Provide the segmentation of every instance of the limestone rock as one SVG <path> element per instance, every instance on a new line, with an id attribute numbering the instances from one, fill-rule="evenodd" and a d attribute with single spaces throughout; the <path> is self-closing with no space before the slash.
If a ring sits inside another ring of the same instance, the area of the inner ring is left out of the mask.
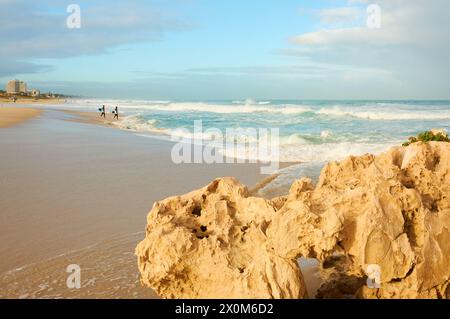
<path id="1" fill-rule="evenodd" d="M 293 183 L 288 195 L 271 201 L 248 196 L 247 189 L 232 178 L 219 179 L 202 189 L 183 196 L 173 197 L 157 203 L 149 214 L 146 237 L 136 249 L 142 282 L 153 288 L 162 296 L 168 298 L 300 298 L 306 296 L 302 275 L 296 262 L 298 257 L 317 258 L 322 264 L 324 282 L 317 295 L 321 298 L 335 297 L 384 298 L 447 298 L 450 290 L 450 143 L 429 142 L 394 148 L 379 156 L 367 155 L 330 163 L 323 169 L 318 183 L 315 187 L 309 179 L 304 178 Z M 373 266 L 379 267 L 379 289 L 367 287 L 367 274 L 373 270 Z"/>
<path id="2" fill-rule="evenodd" d="M 305 188 L 302 181 L 294 183 L 285 206 L 280 210 L 268 229 L 269 240 L 277 243 L 278 237 L 269 235 L 275 232 L 297 234 L 297 253 L 325 261 L 338 253 L 345 255 L 351 262 L 346 268 L 338 273 L 339 279 L 332 277 L 336 284 L 329 287 L 332 292 L 338 284 L 348 289 L 349 283 L 364 283 L 359 287 L 353 285 L 357 297 L 398 298 L 445 297 L 450 277 L 450 184 L 450 143 L 429 142 L 431 143 L 414 143 L 406 148 L 402 147 L 394 148 L 376 157 L 369 155 L 358 157 L 350 157 L 339 163 L 330 163 L 323 169 L 318 185 L 312 191 L 310 186 Z M 365 282 L 357 279 L 365 278 L 370 265 L 379 266 L 381 287 L 377 289 L 369 289 Z M 308 222 L 306 227 L 304 223 L 284 223 L 292 215 L 296 215 L 296 219 Z M 326 292 L 322 288 L 321 294 L 327 298 Z M 306 208 L 298 209 L 299 205 Z"/>
<path id="3" fill-rule="evenodd" d="M 301 298 L 306 296 L 306 290 L 300 270 L 295 260 L 277 255 L 267 249 L 267 238 L 265 233 L 268 225 L 276 213 L 276 209 L 272 203 L 260 198 L 247 197 L 247 189 L 232 178 L 216 179 L 206 187 L 186 195 L 169 198 L 155 204 L 148 216 L 147 236 L 138 246 L 136 250 L 143 283 L 153 288 L 163 298 Z"/>

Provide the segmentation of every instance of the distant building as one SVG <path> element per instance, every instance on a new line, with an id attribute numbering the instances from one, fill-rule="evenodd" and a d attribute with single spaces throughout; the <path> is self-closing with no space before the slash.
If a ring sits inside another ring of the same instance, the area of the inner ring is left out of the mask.
<path id="1" fill-rule="evenodd" d="M 27 91 L 27 84 L 24 82 L 20 81 L 19 84 L 19 93 L 27 93 L 28 89 Z"/>
<path id="2" fill-rule="evenodd" d="M 6 92 L 9 94 L 15 94 L 19 93 L 20 88 L 19 81 L 17 80 L 12 80 L 8 82 L 6 88 Z"/>
<path id="3" fill-rule="evenodd" d="M 35 97 L 39 97 L 40 95 L 40 91 L 36 89 L 33 89 L 31 92 L 31 96 Z"/>
<path id="4" fill-rule="evenodd" d="M 27 92 L 27 85 L 25 82 L 17 80 L 12 80 L 8 82 L 6 86 L 6 92 L 9 94 L 18 94 L 22 93 L 26 94 Z"/>

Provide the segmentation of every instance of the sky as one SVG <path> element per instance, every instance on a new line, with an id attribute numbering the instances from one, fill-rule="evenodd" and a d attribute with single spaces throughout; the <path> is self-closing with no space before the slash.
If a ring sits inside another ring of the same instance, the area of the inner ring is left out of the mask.
<path id="1" fill-rule="evenodd" d="M 0 84 L 14 78 L 29 82 L 29 88 L 88 97 L 128 99 L 173 100 L 284 99 L 450 99 L 450 2 L 446 0 L 316 0 L 312 1 L 290 0 L 133 0 L 129 1 L 97 0 L 84 1 L 44 0 L 40 1 L 0 0 Z M 66 23 L 71 13 L 66 10 L 71 3 L 80 7 L 80 28 L 68 28 Z M 368 27 L 367 20 L 373 19 L 373 11 L 367 11 L 372 4 L 381 10 L 379 28 Z"/>

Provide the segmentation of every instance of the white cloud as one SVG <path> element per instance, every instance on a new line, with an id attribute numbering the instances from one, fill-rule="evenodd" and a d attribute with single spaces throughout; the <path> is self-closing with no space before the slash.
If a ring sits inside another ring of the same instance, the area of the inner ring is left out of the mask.
<path id="1" fill-rule="evenodd" d="M 339 8 L 334 8 L 321 10 L 319 13 L 319 16 L 322 24 L 331 25 L 350 23 L 357 21 L 361 15 L 361 10 L 356 7 L 343 7 Z"/>
<path id="2" fill-rule="evenodd" d="M 364 24 L 367 19 L 363 19 L 363 25 L 356 27 L 332 29 L 324 29 L 314 32 L 304 34 L 291 38 L 292 42 L 299 44 L 307 44 L 322 45 L 326 44 L 357 45 L 393 45 L 417 43 L 428 43 L 436 39 L 436 33 L 440 32 L 441 25 L 434 23 L 430 18 L 435 18 L 441 14 L 439 6 L 429 5 L 420 5 L 421 0 L 411 0 L 407 1 L 395 0 L 379 0 L 381 9 L 382 27 L 379 29 L 370 29 Z"/>
<path id="3" fill-rule="evenodd" d="M 359 4 L 368 4 L 369 2 L 369 0 L 349 0 L 346 2 L 350 5 Z"/>
<path id="4" fill-rule="evenodd" d="M 53 0 L 36 1 L 18 0 L 14 1 L 6 0 L 0 0 L 0 36 L 2 40 L 0 54 L 0 60 L 11 62 L 9 67 L 1 72 L 2 76 L 10 76 L 26 73 L 26 66 L 29 66 L 30 73 L 49 69 L 35 64 L 18 62 L 28 60 L 75 57 L 85 55 L 104 53 L 111 49 L 122 45 L 155 41 L 160 41 L 167 32 L 191 30 L 194 26 L 187 22 L 166 12 L 163 8 L 157 7 L 142 0 L 136 0 L 132 7 L 126 1 L 115 2 L 93 1 L 80 0 L 82 28 L 78 29 L 69 29 L 65 26 L 68 15 L 66 11 L 67 3 Z"/>
<path id="5" fill-rule="evenodd" d="M 308 58 L 315 62 L 351 66 L 355 69 L 360 68 L 372 68 L 386 71 L 389 77 L 383 77 L 381 73 L 377 72 L 358 74 L 353 71 L 342 79 L 347 80 L 364 81 L 368 85 L 383 78 L 387 87 L 396 87 L 409 97 L 432 98 L 450 98 L 450 43 L 446 40 L 450 38 L 450 20 L 447 15 L 450 10 L 450 2 L 446 0 L 378 0 L 382 16 L 382 25 L 380 29 L 369 29 L 363 24 L 357 27 L 324 29 L 295 36 L 290 39 L 295 47 L 283 51 L 289 55 L 303 58 Z"/>
<path id="6" fill-rule="evenodd" d="M 324 30 L 309 33 L 298 36 L 291 39 L 292 43 L 303 45 L 352 45 L 365 44 L 376 45 L 397 44 L 405 39 L 396 33 L 386 32 L 381 32 L 377 29 L 370 29 L 363 27 L 357 27 L 353 28 Z"/>

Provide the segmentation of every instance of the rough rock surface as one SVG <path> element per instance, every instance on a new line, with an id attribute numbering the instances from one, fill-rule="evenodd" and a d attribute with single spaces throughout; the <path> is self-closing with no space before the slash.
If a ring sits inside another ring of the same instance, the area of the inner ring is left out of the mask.
<path id="1" fill-rule="evenodd" d="M 322 264 L 323 284 L 316 297 L 351 298 L 450 298 L 450 143 L 430 142 L 395 148 L 378 156 L 366 155 L 328 164 L 323 170 L 316 188 L 307 178 L 294 182 L 287 196 L 269 200 L 247 196 L 246 188 L 233 179 L 219 179 L 202 189 L 183 196 L 170 198 L 156 204 L 148 216 L 147 236 L 136 248 L 142 283 L 154 288 L 162 297 L 173 298 L 183 297 L 194 298 L 300 298 L 306 296 L 302 276 L 296 262 L 299 257 L 317 258 Z M 380 288 L 369 288 L 366 284 L 368 265 L 377 265 L 380 270 Z"/>
<path id="2" fill-rule="evenodd" d="M 279 256 L 267 249 L 266 229 L 276 213 L 276 207 L 270 202 L 260 198 L 247 197 L 247 189 L 232 178 L 217 179 L 206 187 L 186 195 L 169 198 L 155 204 L 148 216 L 147 234 L 146 239 L 139 244 L 136 250 L 142 282 L 151 287 L 161 296 L 167 298 L 302 298 L 307 294 L 302 276 L 296 261 Z"/>

